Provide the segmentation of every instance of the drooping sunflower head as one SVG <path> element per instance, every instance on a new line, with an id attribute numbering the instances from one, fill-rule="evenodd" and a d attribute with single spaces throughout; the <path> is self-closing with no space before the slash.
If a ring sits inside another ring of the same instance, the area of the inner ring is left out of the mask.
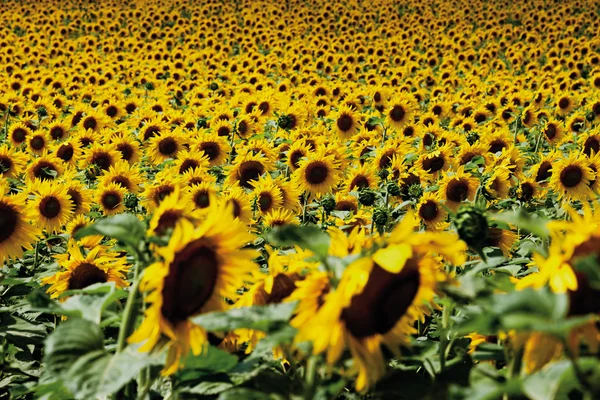
<path id="1" fill-rule="evenodd" d="M 244 282 L 257 267 L 252 260 L 255 256 L 255 251 L 242 248 L 253 240 L 253 236 L 247 232 L 244 224 L 234 218 L 230 210 L 222 207 L 209 212 L 206 220 L 196 227 L 186 219 L 176 225 L 168 245 L 156 251 L 162 260 L 147 268 L 140 288 L 147 293 L 146 299 L 150 304 L 145 313 L 145 317 L 138 329 L 129 339 L 130 342 L 145 342 L 140 351 L 147 351 L 153 348 L 162 340 L 166 340 L 170 348 L 163 374 L 168 375 L 174 373 L 179 366 L 181 358 L 187 356 L 190 350 L 197 356 L 208 342 L 207 333 L 202 327 L 195 325 L 190 321 L 191 317 L 205 312 L 223 310 L 227 307 L 226 299 L 234 299 L 238 297 L 236 290 L 243 286 Z"/>

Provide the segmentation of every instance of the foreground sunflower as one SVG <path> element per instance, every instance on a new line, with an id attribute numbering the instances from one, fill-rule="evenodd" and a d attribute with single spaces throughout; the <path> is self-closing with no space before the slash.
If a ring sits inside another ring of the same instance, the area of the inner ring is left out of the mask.
<path id="1" fill-rule="evenodd" d="M 178 369 L 181 361 L 191 350 L 197 356 L 208 342 L 207 333 L 202 327 L 192 324 L 189 318 L 205 312 L 223 310 L 228 306 L 224 299 L 237 299 L 236 290 L 241 287 L 251 272 L 256 270 L 256 266 L 252 260 L 256 255 L 255 251 L 241 248 L 254 238 L 247 232 L 244 224 L 234 218 L 229 207 L 214 208 L 210 211 L 206 220 L 196 227 L 184 218 L 175 227 L 168 245 L 155 251 L 163 259 L 145 269 L 140 288 L 146 293 L 146 299 L 150 304 L 146 310 L 144 320 L 135 333 L 129 338 L 130 342 L 145 342 L 140 351 L 147 351 L 157 348 L 160 344 L 168 346 L 168 355 L 163 375 L 170 375 Z"/>
<path id="2" fill-rule="evenodd" d="M 392 233 L 387 246 L 376 251 L 373 255 L 361 258 L 347 267 L 336 290 L 325 295 L 323 304 L 313 316 L 304 320 L 296 338 L 296 342 L 312 341 L 314 354 L 327 353 L 327 362 L 333 364 L 338 361 L 347 347 L 350 351 L 354 362 L 352 371 L 357 374 L 356 387 L 359 391 L 365 390 L 385 374 L 385 358 L 381 348 L 382 343 L 391 351 L 398 355 L 400 346 L 409 344 L 410 335 L 415 333 L 414 322 L 423 319 L 432 305 L 438 281 L 446 280 L 435 254 L 445 255 L 451 261 L 457 263 L 463 262 L 465 246 L 451 233 L 413 233 L 418 223 L 411 213 Z"/>
<path id="3" fill-rule="evenodd" d="M 86 253 L 82 252 L 79 246 L 75 241 L 70 241 L 68 251 L 68 256 L 61 255 L 57 258 L 63 270 L 49 277 L 42 279 L 42 284 L 51 285 L 47 290 L 51 298 L 59 298 L 65 291 L 72 290 L 83 289 L 96 283 L 115 282 L 117 288 L 128 286 L 125 275 L 128 268 L 124 257 L 120 257 L 118 253 L 107 251 L 106 247 L 98 245 Z"/>
<path id="4" fill-rule="evenodd" d="M 36 218 L 33 213 L 26 205 L 27 194 L 7 195 L 0 189 L 0 264 L 4 264 L 8 259 L 21 257 L 23 253 L 23 248 L 30 250 L 34 241 L 41 235 L 40 229 L 28 223 Z"/>

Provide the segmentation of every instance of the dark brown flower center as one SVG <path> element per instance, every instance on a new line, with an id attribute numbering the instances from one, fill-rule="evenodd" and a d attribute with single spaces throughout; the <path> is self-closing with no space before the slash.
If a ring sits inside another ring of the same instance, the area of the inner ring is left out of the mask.
<path id="1" fill-rule="evenodd" d="M 133 157 L 134 153 L 132 146 L 126 143 L 121 143 L 117 145 L 117 150 L 121 153 L 122 159 L 127 160 L 127 161 L 131 159 Z"/>
<path id="2" fill-rule="evenodd" d="M 583 176 L 583 172 L 581 168 L 575 165 L 570 165 L 563 170 L 560 175 L 560 181 L 565 187 L 570 188 L 577 186 L 582 180 Z"/>
<path id="3" fill-rule="evenodd" d="M 82 263 L 73 271 L 69 279 L 68 290 L 80 290 L 97 283 L 102 283 L 107 282 L 108 278 L 107 273 L 102 270 L 95 265 L 90 263 Z"/>
<path id="4" fill-rule="evenodd" d="M 409 259 L 399 274 L 390 273 L 376 264 L 373 267 L 368 280 L 361 293 L 352 297 L 350 305 L 342 311 L 341 317 L 350 333 L 355 337 L 359 339 L 378 334 L 384 334 L 390 331 L 407 311 L 417 294 L 420 283 L 420 274 L 415 260 Z"/>
<path id="5" fill-rule="evenodd" d="M 10 205 L 2 202 L 0 202 L 0 243 L 2 243 L 6 240 L 10 238 L 15 230 L 18 224 L 18 214 L 16 210 Z"/>
<path id="6" fill-rule="evenodd" d="M 521 186 L 521 200 L 526 201 L 528 201 L 532 199 L 534 194 L 534 190 L 533 186 L 529 183 L 523 183 Z"/>
<path id="7" fill-rule="evenodd" d="M 111 105 L 106 108 L 106 113 L 109 117 L 113 118 L 114 117 L 118 114 L 118 109 L 116 106 L 112 105 Z"/>
<path id="8" fill-rule="evenodd" d="M 467 199 L 469 190 L 468 181 L 461 179 L 455 180 L 450 181 L 446 189 L 446 195 L 447 199 L 453 202 L 461 202 Z"/>
<path id="9" fill-rule="evenodd" d="M 58 140 L 63 138 L 65 134 L 65 132 L 63 128 L 59 126 L 55 126 L 50 129 L 50 135 L 53 140 Z"/>
<path id="10" fill-rule="evenodd" d="M 108 153 L 104 152 L 97 152 L 92 156 L 91 163 L 95 165 L 102 170 L 108 170 L 111 164 L 112 159 L 110 155 Z"/>
<path id="11" fill-rule="evenodd" d="M 310 163 L 307 167 L 305 173 L 305 177 L 307 181 L 311 184 L 316 185 L 320 184 L 326 181 L 329 171 L 326 164 L 320 161 L 316 161 Z"/>
<path id="12" fill-rule="evenodd" d="M 114 209 L 121 203 L 121 199 L 119 194 L 115 192 L 107 192 L 105 193 L 104 193 L 101 199 L 102 204 L 104 208 L 110 210 Z"/>
<path id="13" fill-rule="evenodd" d="M 365 188 L 369 187 L 369 182 L 368 178 L 362 175 L 359 175 L 354 178 L 351 182 L 349 186 L 350 191 L 351 190 L 357 187 L 360 188 Z"/>
<path id="14" fill-rule="evenodd" d="M 300 150 L 294 150 L 290 155 L 290 163 L 295 167 L 293 168 L 298 168 L 299 166 L 300 159 L 305 156 L 304 152 Z"/>
<path id="15" fill-rule="evenodd" d="M 261 193 L 259 196 L 258 201 L 258 205 L 261 212 L 265 212 L 269 211 L 273 203 L 273 199 L 270 193 Z"/>
<path id="16" fill-rule="evenodd" d="M 441 156 L 435 156 L 430 158 L 426 158 L 423 162 L 423 169 L 428 172 L 432 173 L 436 172 L 440 170 L 444 167 L 445 162 L 443 157 Z"/>
<path id="17" fill-rule="evenodd" d="M 194 201 L 195 205 L 199 208 L 207 208 L 210 204 L 210 196 L 208 192 L 201 190 L 203 191 L 198 191 L 194 196 Z"/>
<path id="18" fill-rule="evenodd" d="M 18 127 L 20 128 L 17 128 L 13 131 L 12 136 L 13 141 L 17 143 L 21 143 L 24 141 L 25 141 L 27 133 L 25 129 Z"/>
<path id="19" fill-rule="evenodd" d="M 0 156 L 0 174 L 2 174 L 9 171 L 13 168 L 13 164 L 12 160 L 8 157 L 2 156 Z"/>
<path id="20" fill-rule="evenodd" d="M 74 149 L 71 143 L 66 145 L 61 145 L 56 154 L 60 159 L 67 162 L 71 160 L 74 154 Z"/>
<path id="21" fill-rule="evenodd" d="M 406 113 L 405 109 L 401 106 L 399 105 L 395 105 L 392 109 L 389 114 L 390 118 L 395 122 L 401 122 L 404 118 L 406 114 Z"/>
<path id="22" fill-rule="evenodd" d="M 182 212 L 179 210 L 166 210 L 160 217 L 155 231 L 158 235 L 162 235 L 166 233 L 168 229 L 173 228 L 182 215 Z"/>
<path id="23" fill-rule="evenodd" d="M 168 138 L 163 139 L 159 142 L 158 149 L 160 153 L 164 156 L 168 156 L 173 154 L 177 149 L 177 145 L 176 141 L 172 138 L 168 137 Z"/>
<path id="24" fill-rule="evenodd" d="M 552 173 L 551 171 L 552 167 L 551 163 L 547 161 L 544 161 L 540 166 L 536 175 L 536 182 L 539 182 L 544 181 L 551 177 Z"/>
<path id="25" fill-rule="evenodd" d="M 435 219 L 438 215 L 438 207 L 436 202 L 432 200 L 429 200 L 424 203 L 423 203 L 419 209 L 419 216 L 425 221 L 430 221 L 435 220 Z"/>
<path id="26" fill-rule="evenodd" d="M 548 139 L 553 140 L 557 133 L 557 129 L 555 125 L 553 124 L 548 124 L 544 132 L 545 135 Z"/>
<path id="27" fill-rule="evenodd" d="M 183 174 L 188 171 L 196 168 L 199 167 L 199 163 L 192 159 L 187 159 L 182 162 L 182 163 L 179 169 L 179 174 Z"/>
<path id="28" fill-rule="evenodd" d="M 261 176 L 264 172 L 264 166 L 260 162 L 254 161 L 245 161 L 240 165 L 239 180 L 241 186 L 247 188 L 252 188 L 251 181 L 255 180 Z"/>
<path id="29" fill-rule="evenodd" d="M 40 214 L 49 219 L 55 218 L 60 213 L 61 209 L 61 205 L 58 199 L 52 196 L 42 198 L 39 208 Z"/>
<path id="30" fill-rule="evenodd" d="M 35 137 L 31 139 L 30 144 L 32 149 L 35 150 L 40 150 L 44 147 L 45 143 L 44 139 L 43 138 L 39 136 L 35 136 Z"/>
<path id="31" fill-rule="evenodd" d="M 146 141 L 158 134 L 160 133 L 160 128 L 156 126 L 150 126 L 146 128 L 144 132 L 144 140 Z"/>
<path id="32" fill-rule="evenodd" d="M 342 114 L 338 119 L 337 122 L 337 126 L 340 131 L 345 132 L 349 131 L 352 127 L 354 122 L 352 117 L 351 116 L 346 114 Z"/>
<path id="33" fill-rule="evenodd" d="M 507 147 L 507 145 L 503 140 L 499 139 L 491 142 L 490 145 L 489 152 L 491 153 L 495 153 L 502 152 L 503 149 Z"/>
<path id="34" fill-rule="evenodd" d="M 598 139 L 592 136 L 587 139 L 584 144 L 584 152 L 587 156 L 591 156 L 593 152 L 594 153 L 598 153 L 600 149 L 600 143 Z"/>
<path id="35" fill-rule="evenodd" d="M 86 117 L 83 122 L 83 126 L 85 129 L 89 129 L 94 130 L 97 128 L 98 124 L 95 118 L 93 117 Z"/>
<path id="36" fill-rule="evenodd" d="M 238 123 L 237 130 L 238 134 L 243 137 L 246 133 L 248 129 L 248 125 L 246 121 L 241 121 Z"/>
<path id="37" fill-rule="evenodd" d="M 216 159 L 220 154 L 220 148 L 218 144 L 213 142 L 205 142 L 200 145 L 200 150 L 203 151 L 206 156 L 212 161 Z"/>
<path id="38" fill-rule="evenodd" d="M 74 212 L 78 211 L 82 204 L 82 198 L 81 193 L 76 190 L 72 188 L 70 188 L 67 192 L 74 207 Z"/>
<path id="39" fill-rule="evenodd" d="M 568 98 L 564 98 L 564 97 L 560 99 L 558 105 L 560 109 L 564 109 L 563 110 L 568 108 L 570 104 L 570 100 Z"/>
<path id="40" fill-rule="evenodd" d="M 174 191 L 174 187 L 172 186 L 165 185 L 157 189 L 155 193 L 154 200 L 156 204 L 159 204 L 165 198 Z"/>
<path id="41" fill-rule="evenodd" d="M 35 177 L 44 180 L 52 180 L 56 177 L 49 171 L 58 172 L 56 168 L 52 163 L 42 161 L 37 163 L 33 169 L 33 173 Z"/>
<path id="42" fill-rule="evenodd" d="M 174 325 L 200 312 L 202 308 L 211 297 L 216 284 L 219 271 L 219 259 L 214 250 L 207 246 L 202 238 L 189 243 L 181 250 L 177 252 L 173 260 L 169 265 L 169 272 L 164 281 L 162 293 L 163 301 L 161 312 L 163 316 Z"/>

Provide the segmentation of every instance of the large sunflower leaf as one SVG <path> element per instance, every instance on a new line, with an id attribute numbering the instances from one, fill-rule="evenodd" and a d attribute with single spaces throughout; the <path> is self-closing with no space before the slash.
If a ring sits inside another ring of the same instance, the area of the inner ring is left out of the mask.
<path id="1" fill-rule="evenodd" d="M 114 238 L 120 241 L 124 244 L 137 249 L 140 241 L 145 235 L 145 225 L 133 214 L 124 213 L 104 218 L 99 220 L 88 226 L 77 231 L 75 235 L 76 240 L 87 236 L 98 235 Z"/>
<path id="2" fill-rule="evenodd" d="M 303 249 L 311 251 L 321 258 L 325 258 L 328 254 L 330 239 L 328 234 L 315 225 L 307 225 L 303 226 L 291 225 L 285 225 L 276 228 L 269 232 L 266 238 L 272 245 L 285 247 L 297 245 Z"/>
<path id="3" fill-rule="evenodd" d="M 282 322 L 287 322 L 290 318 L 296 307 L 296 302 L 284 303 L 261 306 L 244 307 L 233 309 L 223 312 L 213 312 L 200 315 L 191 319 L 193 323 L 198 325 L 209 331 L 226 331 L 243 328 L 253 329 L 268 332 L 274 328 L 280 326 Z"/>

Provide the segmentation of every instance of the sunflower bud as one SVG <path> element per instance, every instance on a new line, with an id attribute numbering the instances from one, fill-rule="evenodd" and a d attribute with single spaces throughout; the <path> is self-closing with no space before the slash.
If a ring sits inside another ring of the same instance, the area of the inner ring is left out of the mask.
<path id="1" fill-rule="evenodd" d="M 128 193 L 125 195 L 124 202 L 125 206 L 129 209 L 135 209 L 138 205 L 139 200 L 137 196 L 133 193 Z"/>
<path id="2" fill-rule="evenodd" d="M 423 187 L 419 184 L 411 184 L 408 189 L 408 193 L 409 197 L 414 199 L 418 199 L 422 196 L 423 192 Z"/>
<path id="3" fill-rule="evenodd" d="M 322 201 L 321 199 L 321 204 L 323 208 L 326 213 L 329 213 L 335 209 L 336 203 L 334 198 L 330 195 L 323 197 Z"/>
<path id="4" fill-rule="evenodd" d="M 214 82 L 210 84 L 209 87 L 210 90 L 215 91 L 219 89 L 219 85 L 216 83 Z"/>
<path id="5" fill-rule="evenodd" d="M 374 212 L 373 216 L 373 220 L 379 232 L 380 231 L 381 232 L 386 225 L 389 219 L 389 214 L 387 209 L 383 208 L 377 208 Z"/>
<path id="6" fill-rule="evenodd" d="M 389 194 L 390 195 L 396 197 L 400 195 L 401 194 L 401 190 L 399 186 L 396 182 L 389 182 L 387 186 L 387 190 Z"/>
<path id="7" fill-rule="evenodd" d="M 385 180 L 389 175 L 389 171 L 387 169 L 383 169 L 379 171 L 378 174 L 380 178 Z"/>
<path id="8" fill-rule="evenodd" d="M 375 193 L 373 190 L 367 189 L 362 189 L 359 193 L 359 203 L 365 206 L 370 206 L 374 204 L 375 200 Z"/>
<path id="9" fill-rule="evenodd" d="M 278 126 L 283 129 L 289 129 L 292 127 L 293 121 L 292 117 L 288 115 L 281 115 L 278 119 Z"/>
<path id="10" fill-rule="evenodd" d="M 476 143 L 479 139 L 479 135 L 475 132 L 474 131 L 470 131 L 467 136 L 466 138 L 468 143 L 472 145 L 472 144 Z"/>
<path id="11" fill-rule="evenodd" d="M 462 206 L 457 213 L 454 220 L 454 224 L 456 227 L 459 235 L 462 240 L 473 249 L 479 252 L 484 248 L 487 238 L 488 238 L 489 228 L 487 219 L 482 210 L 472 206 Z"/>
<path id="12" fill-rule="evenodd" d="M 596 116 L 594 112 L 589 112 L 588 114 L 587 112 L 586 118 L 588 122 L 590 122 L 594 121 L 594 120 Z"/>

